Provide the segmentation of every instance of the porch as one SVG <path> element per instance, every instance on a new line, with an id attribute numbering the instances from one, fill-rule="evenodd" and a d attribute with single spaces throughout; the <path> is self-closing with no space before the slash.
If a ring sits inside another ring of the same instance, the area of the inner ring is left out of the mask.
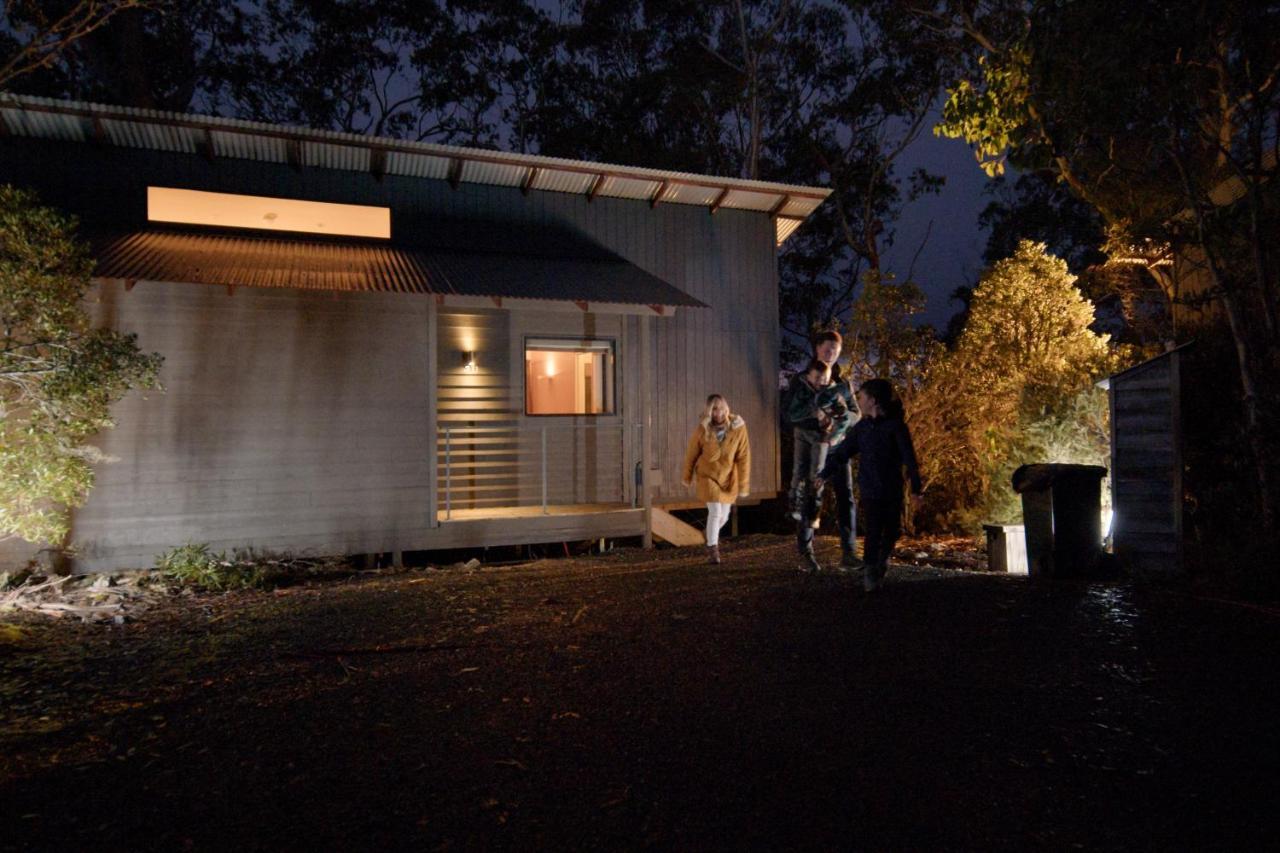
<path id="1" fill-rule="evenodd" d="M 499 542 L 513 545 L 608 538 L 642 537 L 646 530 L 644 509 L 621 503 L 585 503 L 546 506 L 490 507 L 454 510 L 451 518 L 445 518 L 443 510 L 438 514 L 439 527 L 433 530 L 433 547 L 446 548 L 484 547 Z"/>

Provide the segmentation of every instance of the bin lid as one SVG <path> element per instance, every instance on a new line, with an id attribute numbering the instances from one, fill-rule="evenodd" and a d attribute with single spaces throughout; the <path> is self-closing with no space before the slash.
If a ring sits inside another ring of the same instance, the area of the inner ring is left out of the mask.
<path id="1" fill-rule="evenodd" d="M 1012 487 L 1017 494 L 1026 491 L 1041 491 L 1049 488 L 1057 481 L 1070 477 L 1095 477 L 1099 479 L 1106 476 L 1107 470 L 1104 466 L 1061 463 L 1039 463 L 1022 465 L 1012 474 Z"/>

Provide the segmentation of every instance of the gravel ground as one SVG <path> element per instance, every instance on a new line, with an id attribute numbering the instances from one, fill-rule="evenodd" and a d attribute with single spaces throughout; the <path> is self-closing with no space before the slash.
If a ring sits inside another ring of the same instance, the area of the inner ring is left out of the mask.
<path id="1" fill-rule="evenodd" d="M 1280 644 L 1280 610 L 1122 583 L 1051 583 L 924 566 L 893 566 L 882 591 L 866 595 L 856 575 L 798 575 L 788 540 L 758 535 L 727 544 L 723 566 L 704 566 L 701 549 L 671 549 L 473 569 L 424 570 L 268 591 L 166 599 L 123 625 L 84 625 L 19 614 L 0 625 L 0 849 L 256 850 L 406 848 L 427 850 L 780 849 L 1270 849 L 1280 828 L 1280 693 L 1274 663 Z"/>

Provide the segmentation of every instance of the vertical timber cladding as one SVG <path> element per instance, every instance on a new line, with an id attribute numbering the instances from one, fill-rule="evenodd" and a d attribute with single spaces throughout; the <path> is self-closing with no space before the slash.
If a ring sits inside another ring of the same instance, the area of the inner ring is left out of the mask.
<path id="1" fill-rule="evenodd" d="M 293 553 L 363 553 L 407 547 L 427 536 L 430 475 L 425 452 L 427 441 L 426 300 L 411 294 L 318 292 L 281 288 L 226 288 L 199 284 L 139 282 L 129 291 L 120 282 L 102 282 L 92 292 L 89 307 L 97 324 L 138 335 L 141 348 L 161 352 L 163 392 L 133 392 L 112 409 L 118 426 L 97 436 L 103 451 L 119 460 L 96 468 L 96 483 L 87 503 L 72 515 L 78 569 L 151 566 L 157 553 L 188 542 L 207 543 L 216 551 L 250 548 Z"/>
<path id="2" fill-rule="evenodd" d="M 548 505 L 619 503 L 628 500 L 628 433 L 625 427 L 625 393 L 630 375 L 623 316 L 567 311 L 538 311 L 521 308 L 519 300 L 510 300 L 511 309 L 441 308 L 438 319 L 437 456 L 438 513 L 442 519 L 455 510 L 541 505 L 545 490 Z M 604 338 L 615 342 L 615 414 L 595 416 L 526 416 L 524 346 L 526 338 Z M 463 353 L 475 353 L 474 367 L 468 367 Z"/>
<path id="3" fill-rule="evenodd" d="M 653 463 L 663 473 L 653 495 L 659 500 L 689 500 L 692 494 L 679 483 L 685 445 L 711 393 L 723 393 L 749 426 L 752 450 L 751 483 L 755 494 L 778 491 L 778 398 L 777 385 L 779 340 L 775 233 L 773 221 L 763 213 L 722 209 L 711 216 L 704 207 L 669 204 L 656 205 L 600 197 L 590 204 L 567 194 L 537 193 L 550 217 L 575 227 L 631 262 L 705 303 L 708 308 L 681 308 L 672 316 L 651 315 L 650 326 L 653 342 L 654 410 Z"/>
<path id="4" fill-rule="evenodd" d="M 1114 546 L 1116 554 L 1136 569 L 1152 571 L 1175 571 L 1180 568 L 1181 532 L 1181 507 L 1180 450 L 1178 446 L 1177 352 L 1173 352 L 1112 379 L 1114 434 L 1112 453 L 1113 502 L 1115 507 Z"/>

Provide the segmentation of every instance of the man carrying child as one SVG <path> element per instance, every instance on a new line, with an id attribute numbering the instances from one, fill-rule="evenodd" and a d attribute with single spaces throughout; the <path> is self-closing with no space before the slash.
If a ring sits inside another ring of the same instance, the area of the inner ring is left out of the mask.
<path id="1" fill-rule="evenodd" d="M 841 336 L 835 330 L 818 333 L 813 342 L 813 357 L 804 371 L 793 377 L 786 393 L 785 412 L 793 430 L 793 468 L 790 493 L 792 514 L 797 523 L 797 546 L 801 556 L 800 571 L 819 572 L 822 568 L 813 551 L 814 531 L 820 520 L 823 484 L 818 477 L 825 464 L 828 451 L 841 441 L 860 416 L 852 384 L 842 376 L 837 362 L 842 346 Z M 855 568 L 861 565 L 855 554 L 856 518 L 851 472 L 846 464 L 842 473 L 836 472 L 827 480 L 835 490 L 837 523 L 842 549 L 841 568 Z"/>

